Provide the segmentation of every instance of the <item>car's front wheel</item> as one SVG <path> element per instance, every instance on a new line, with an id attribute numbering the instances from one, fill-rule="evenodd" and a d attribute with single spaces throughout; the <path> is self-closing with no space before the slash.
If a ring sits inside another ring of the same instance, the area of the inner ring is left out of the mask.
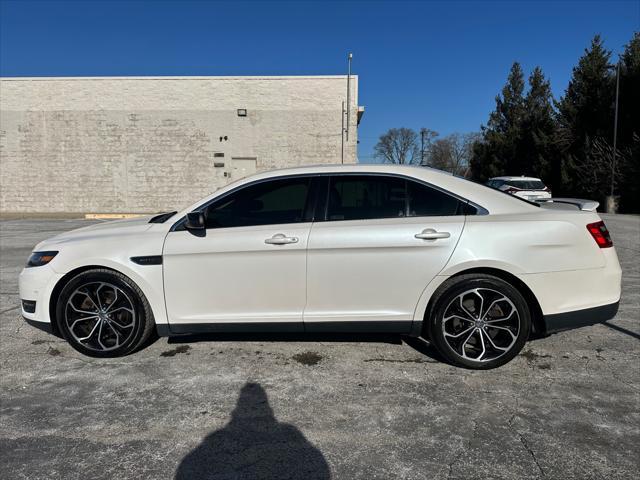
<path id="1" fill-rule="evenodd" d="M 86 355 L 97 357 L 116 357 L 130 353 L 146 342 L 153 331 L 154 321 L 151 309 L 143 293 L 133 281 L 121 273 L 106 269 L 93 269 L 81 273 L 71 279 L 63 288 L 58 299 L 56 311 L 56 318 L 58 329 L 73 348 Z"/>
<path id="2" fill-rule="evenodd" d="M 531 328 L 531 314 L 527 302 L 517 289 L 502 279 L 490 275 L 478 274 L 469 274 L 451 278 L 444 283 L 436 294 L 428 321 L 430 338 L 440 353 L 452 363 L 472 369 L 486 369 L 498 367 L 510 361 L 521 351 L 529 336 Z"/>

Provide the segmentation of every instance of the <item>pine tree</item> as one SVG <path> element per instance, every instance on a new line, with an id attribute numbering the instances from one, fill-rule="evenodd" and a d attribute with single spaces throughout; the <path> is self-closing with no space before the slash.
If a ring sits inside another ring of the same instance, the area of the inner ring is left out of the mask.
<path id="1" fill-rule="evenodd" d="M 535 67 L 529 78 L 529 90 L 524 101 L 525 110 L 523 116 L 520 141 L 517 149 L 522 173 L 541 178 L 553 189 L 560 186 L 560 163 L 556 143 L 557 129 L 551 89 L 549 81 L 545 77 L 540 67 Z"/>
<path id="2" fill-rule="evenodd" d="M 565 180 L 562 184 L 562 192 L 574 196 L 584 196 L 601 199 L 606 195 L 606 181 L 596 185 L 591 182 L 585 182 L 583 172 L 588 166 L 588 160 L 596 143 L 612 139 L 613 117 L 613 89 L 610 60 L 611 52 L 605 49 L 602 39 L 597 34 L 573 71 L 572 77 L 562 99 L 558 102 L 559 138 L 563 152 L 563 169 L 566 175 Z"/>
<path id="3" fill-rule="evenodd" d="M 622 161 L 620 167 L 621 172 L 619 190 L 621 211 L 628 213 L 640 213 L 640 76 L 640 33 L 637 32 L 626 46 L 621 58 L 618 129 L 617 149 Z"/>
<path id="4" fill-rule="evenodd" d="M 500 175 L 521 175 L 523 166 L 517 152 L 521 136 L 521 126 L 525 107 L 523 95 L 524 87 L 524 76 L 519 62 L 513 62 L 506 84 L 503 88 L 501 94 L 496 97 L 496 108 L 490 115 L 487 126 L 481 126 L 482 140 L 474 144 L 472 160 L 470 164 L 473 179 L 480 181 L 485 181 L 489 178 Z"/>

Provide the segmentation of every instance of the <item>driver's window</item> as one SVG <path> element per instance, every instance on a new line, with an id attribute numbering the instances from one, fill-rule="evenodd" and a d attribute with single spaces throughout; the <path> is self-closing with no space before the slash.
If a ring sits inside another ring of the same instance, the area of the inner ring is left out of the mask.
<path id="1" fill-rule="evenodd" d="M 309 187 L 309 178 L 290 178 L 263 182 L 243 188 L 211 204 L 205 211 L 206 228 L 223 228 L 262 225 L 296 223 L 303 222 Z"/>

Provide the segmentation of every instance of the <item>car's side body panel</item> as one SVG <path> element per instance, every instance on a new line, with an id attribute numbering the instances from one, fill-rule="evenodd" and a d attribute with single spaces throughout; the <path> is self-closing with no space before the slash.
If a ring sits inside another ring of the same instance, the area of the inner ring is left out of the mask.
<path id="1" fill-rule="evenodd" d="M 464 227 L 464 216 L 444 217 L 413 217 L 316 223 L 312 226 L 307 260 L 308 270 L 307 301 L 304 316 L 305 325 L 322 322 L 353 321 L 366 322 L 411 321 L 414 316 L 415 302 L 424 288 L 444 267 L 452 254 Z M 425 240 L 414 237 L 426 229 L 449 233 L 450 237 L 434 240 Z"/>
<path id="2" fill-rule="evenodd" d="M 166 305 L 171 325 L 206 323 L 275 323 L 292 322 L 302 325 L 302 317 L 306 296 L 306 251 L 311 223 L 210 229 L 200 238 L 187 231 L 172 231 L 166 237 L 163 255 Z M 296 243 L 279 245 L 264 243 L 278 233 L 298 239 Z"/>

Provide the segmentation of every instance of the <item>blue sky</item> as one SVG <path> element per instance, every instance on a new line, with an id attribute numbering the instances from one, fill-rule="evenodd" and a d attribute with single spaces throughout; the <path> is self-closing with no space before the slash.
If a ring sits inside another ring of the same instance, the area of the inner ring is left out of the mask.
<path id="1" fill-rule="evenodd" d="M 640 27 L 640 1 L 555 1 L 379 2 L 366 1 L 344 2 L 195 2 L 53 1 L 37 2 L 0 0 L 0 76 L 219 75 L 301 75 L 346 73 L 346 52 L 354 52 L 353 72 L 360 76 L 360 104 L 367 108 L 360 129 L 360 160 L 369 161 L 376 138 L 390 127 L 430 128 L 442 133 L 477 131 L 486 120 L 513 60 L 520 61 L 527 73 L 538 64 L 551 80 L 554 94 L 559 97 L 566 87 L 573 67 L 595 33 L 600 33 L 615 56 Z"/>

